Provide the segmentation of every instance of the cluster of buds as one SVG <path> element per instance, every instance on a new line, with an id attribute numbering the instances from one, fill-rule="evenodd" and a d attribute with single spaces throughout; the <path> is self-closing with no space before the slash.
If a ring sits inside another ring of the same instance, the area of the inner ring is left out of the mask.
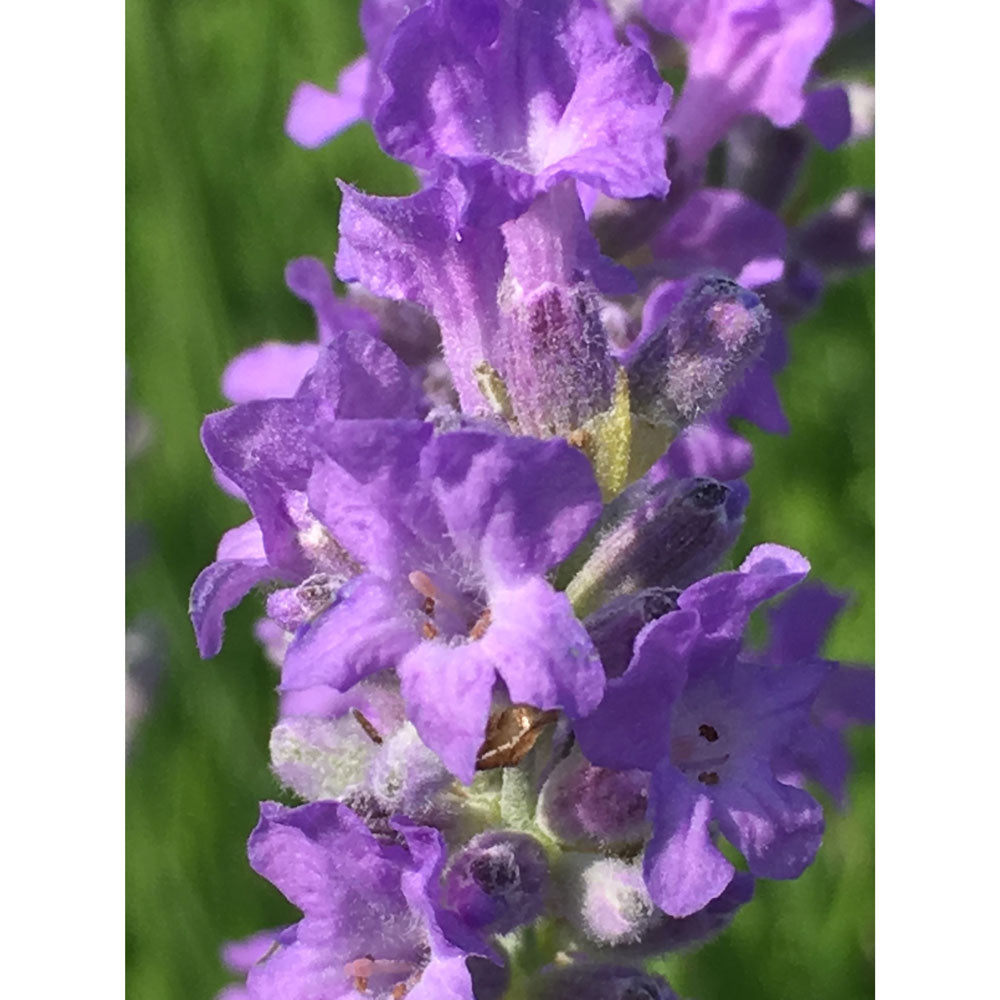
<path id="1" fill-rule="evenodd" d="M 349 287 L 340 297 L 323 262 L 303 257 L 287 267 L 287 286 L 316 312 L 316 342 L 262 345 L 236 358 L 222 380 L 233 407 L 206 417 L 201 438 L 221 486 L 249 504 L 251 519 L 227 532 L 191 591 L 191 617 L 203 657 L 220 652 L 224 614 L 254 590 L 267 593 L 257 634 L 280 671 L 279 716 L 270 740 L 274 776 L 302 805 L 265 802 L 249 843 L 250 865 L 302 911 L 302 920 L 226 948 L 226 961 L 247 980 L 226 993 L 261 1000 L 544 998 L 674 998 L 668 983 L 641 970 L 642 959 L 710 938 L 752 897 L 755 879 L 796 879 L 813 860 L 823 837 L 823 810 L 805 786 L 815 780 L 842 800 L 848 767 L 843 729 L 873 719 L 872 672 L 821 658 L 824 636 L 842 601 L 806 578 L 808 560 L 780 544 L 757 545 L 736 569 L 721 570 L 742 529 L 752 448 L 728 424 L 740 416 L 773 433 L 787 429 L 772 377 L 785 361 L 784 327 L 815 301 L 826 273 L 866 263 L 872 253 L 872 199 L 853 191 L 791 233 L 776 214 L 812 138 L 830 148 L 860 132 L 849 88 L 821 80 L 812 65 L 834 35 L 857 24 L 830 0 L 634 0 L 364 0 L 360 17 L 368 51 L 342 73 L 337 92 L 304 83 L 293 95 L 286 130 L 301 146 L 317 146 L 357 120 L 369 121 L 383 151 L 413 167 L 422 187 L 408 198 L 374 197 L 344 185 L 335 275 Z M 763 649 L 744 638 L 751 613 L 777 597 Z M 726 151 L 728 187 L 708 186 L 708 156 Z M 688 72 L 678 96 L 660 76 L 682 55 Z M 718 845 L 723 838 L 747 861 L 740 872 Z"/>

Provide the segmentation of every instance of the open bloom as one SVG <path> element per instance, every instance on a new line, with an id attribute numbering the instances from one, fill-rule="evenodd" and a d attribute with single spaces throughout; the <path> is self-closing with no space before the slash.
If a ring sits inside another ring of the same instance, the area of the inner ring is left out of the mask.
<path id="1" fill-rule="evenodd" d="M 344 691 L 375 671 L 396 668 L 408 714 L 423 741 L 464 781 L 471 781 L 498 677 L 512 700 L 542 709 L 561 708 L 576 718 L 595 708 L 602 694 L 604 677 L 597 654 L 565 595 L 554 590 L 544 575 L 567 556 L 595 521 L 600 509 L 599 491 L 586 458 L 561 440 L 539 441 L 464 430 L 432 437 L 432 426 L 414 421 L 334 421 L 316 435 L 326 453 L 308 481 L 309 504 L 319 521 L 331 529 L 362 570 L 340 589 L 336 602 L 297 632 L 285 655 L 281 684 L 285 691 L 327 684 Z"/>
<path id="2" fill-rule="evenodd" d="M 251 1000 L 347 1000 L 361 994 L 374 1000 L 473 1000 L 471 980 L 465 958 L 478 952 L 476 939 L 452 922 L 452 937 L 462 939 L 464 947 L 450 941 L 442 928 L 443 917 L 435 902 L 446 849 L 438 831 L 397 820 L 394 826 L 402 843 L 380 841 L 348 807 L 328 800 L 291 809 L 272 802 L 261 803 L 260 819 L 247 844 L 251 866 L 304 912 L 301 920 L 282 934 L 272 955 L 250 969 L 246 987 Z"/>
<path id="3" fill-rule="evenodd" d="M 798 583 L 808 571 L 808 562 L 795 552 L 772 544 L 755 548 L 737 571 L 709 577 L 686 589 L 678 599 L 679 609 L 654 621 L 639 634 L 632 661 L 623 676 L 611 680 L 600 708 L 575 727 L 582 749 L 594 764 L 617 768 L 638 768 L 651 772 L 648 815 L 653 832 L 645 853 L 644 872 L 652 900 L 672 917 L 692 915 L 724 892 L 736 871 L 712 841 L 711 822 L 744 854 L 753 876 L 794 879 L 812 862 L 824 832 L 821 806 L 803 790 L 782 782 L 774 771 L 773 758 L 795 730 L 808 724 L 810 707 L 828 669 L 817 661 L 776 668 L 752 662 L 740 656 L 742 633 L 753 607 Z"/>
<path id="4" fill-rule="evenodd" d="M 313 461 L 312 428 L 319 417 L 343 419 L 419 415 L 421 400 L 410 372 L 388 347 L 367 333 L 345 331 L 321 351 L 318 362 L 301 382 L 293 398 L 254 400 L 206 417 L 202 430 L 202 441 L 216 471 L 236 486 L 251 507 L 254 518 L 222 536 L 216 558 L 196 579 L 190 598 L 190 613 L 202 657 L 216 656 L 222 644 L 223 616 L 254 587 L 266 581 L 279 580 L 294 584 L 301 591 L 278 601 L 280 615 L 304 619 L 319 613 L 354 567 L 344 549 L 311 515 L 304 495 Z"/>

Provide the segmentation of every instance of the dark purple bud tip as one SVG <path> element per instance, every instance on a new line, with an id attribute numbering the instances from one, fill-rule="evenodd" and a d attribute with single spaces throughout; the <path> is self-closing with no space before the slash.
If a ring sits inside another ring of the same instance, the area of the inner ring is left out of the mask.
<path id="1" fill-rule="evenodd" d="M 624 673 L 631 658 L 635 638 L 645 625 L 677 609 L 677 599 L 681 592 L 678 588 L 651 587 L 636 594 L 625 595 L 609 602 L 588 618 L 585 625 L 598 652 L 608 676 L 619 676 Z"/>
<path id="2" fill-rule="evenodd" d="M 549 968 L 536 976 L 529 987 L 531 1000 L 612 1000 L 677 1000 L 677 995 L 663 979 L 635 968 L 587 963 L 579 963 L 570 966 Z"/>
<path id="3" fill-rule="evenodd" d="M 655 424 L 683 428 L 711 411 L 740 380 L 747 368 L 760 354 L 770 328 L 770 316 L 758 296 L 730 279 L 712 275 L 691 279 L 687 292 L 668 316 L 662 327 L 651 335 L 634 355 L 628 369 L 633 411 Z"/>
<path id="4" fill-rule="evenodd" d="M 682 501 L 700 511 L 713 511 L 723 506 L 730 492 L 728 487 L 718 482 L 708 479 L 698 479 L 684 496 Z"/>
<path id="5" fill-rule="evenodd" d="M 453 860 L 443 879 L 442 899 L 446 907 L 455 911 L 469 926 L 486 930 L 492 933 L 505 933 L 523 924 L 533 921 L 542 911 L 549 878 L 547 858 L 541 844 L 530 835 L 509 831 L 489 831 L 474 838 Z"/>
<path id="6" fill-rule="evenodd" d="M 651 483 L 641 479 L 608 505 L 598 527 L 598 540 L 589 558 L 566 589 L 579 614 L 586 616 L 613 599 L 654 587 L 683 587 L 710 572 L 727 549 L 734 543 L 741 529 L 746 490 L 736 484 L 726 485 L 704 477 Z M 729 497 L 734 491 L 740 494 L 730 506 Z"/>

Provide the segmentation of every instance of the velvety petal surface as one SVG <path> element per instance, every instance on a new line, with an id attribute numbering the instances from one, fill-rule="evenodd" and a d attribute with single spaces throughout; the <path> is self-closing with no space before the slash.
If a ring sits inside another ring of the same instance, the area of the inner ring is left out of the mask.
<path id="1" fill-rule="evenodd" d="M 649 815 L 653 825 L 653 834 L 645 849 L 644 872 L 651 899 L 671 917 L 685 917 L 695 913 L 722 894 L 733 878 L 735 869 L 712 842 L 709 825 L 712 814 L 712 801 L 668 763 L 663 763 L 653 774 L 650 788 Z"/>
<path id="2" fill-rule="evenodd" d="M 477 643 L 451 647 L 441 642 L 424 641 L 398 662 L 398 671 L 408 715 L 424 743 L 438 754 L 448 769 L 464 782 L 469 783 L 475 775 L 476 754 L 483 741 L 490 708 L 492 691 L 496 676 L 494 665 Z"/>
<path id="3" fill-rule="evenodd" d="M 722 636 L 737 639 L 741 636 L 750 614 L 759 604 L 774 597 L 800 582 L 809 573 L 809 563 L 801 554 L 783 546 L 767 543 L 754 547 L 738 570 L 708 577 L 689 587 L 679 598 L 680 607 L 699 612 L 703 633 L 712 636 Z"/>
<path id="4" fill-rule="evenodd" d="M 587 715 L 597 707 L 604 690 L 605 675 L 598 656 L 582 624 L 575 616 L 566 595 L 555 591 L 542 577 L 535 577 L 491 594 L 492 623 L 479 644 L 502 678 L 514 703 L 526 703 L 541 709 L 562 708 L 572 719 Z"/>
<path id="5" fill-rule="evenodd" d="M 321 614 L 315 621 L 301 629 L 286 651 L 282 672 L 282 690 L 299 690 L 318 685 L 330 685 L 343 691 L 374 672 L 393 667 L 418 640 L 418 621 L 408 620 L 400 606 L 398 591 L 375 576 L 365 574 L 352 581 L 343 588 L 336 603 Z"/>
<path id="6" fill-rule="evenodd" d="M 474 185 L 486 182 L 498 194 L 523 202 L 570 175 L 616 197 L 663 196 L 667 190 L 662 122 L 670 96 L 646 51 L 619 43 L 604 5 L 588 0 L 549 0 L 545 3 L 512 3 L 507 0 L 435 0 L 406 18 L 393 35 L 382 66 L 391 90 L 375 116 L 374 128 L 382 146 L 392 155 L 427 170 L 448 161 L 470 167 Z"/>
<path id="7" fill-rule="evenodd" d="M 204 658 L 214 657 L 222 647 L 224 613 L 236 606 L 254 586 L 275 577 L 276 571 L 265 559 L 255 560 L 226 560 L 212 563 L 200 573 L 192 588 L 189 604 L 189 613 L 195 632 L 200 655 Z"/>
<path id="8" fill-rule="evenodd" d="M 595 764 L 619 769 L 640 768 L 651 771 L 670 754 L 670 716 L 687 680 L 687 660 L 692 644 L 699 633 L 698 616 L 693 612 L 673 611 L 646 626 L 639 634 L 631 662 L 625 674 L 609 680 L 603 700 L 595 712 L 577 721 L 574 730 L 586 757 Z"/>
<path id="9" fill-rule="evenodd" d="M 295 395 L 305 375 L 315 365 L 320 353 L 320 347 L 312 343 L 291 344 L 278 342 L 268 342 L 239 354 L 224 370 L 222 378 L 222 392 L 233 404 L 273 398 L 289 398 Z"/>
<path id="10" fill-rule="evenodd" d="M 822 841 L 824 826 L 822 808 L 809 794 L 802 790 L 779 782 L 771 775 L 769 767 L 762 767 L 756 775 L 747 775 L 739 782 L 724 782 L 712 790 L 717 809 L 715 814 L 722 832 L 743 854 L 754 876 L 778 879 L 796 878 L 811 864 Z"/>
<path id="11" fill-rule="evenodd" d="M 546 571 L 566 557 L 594 523 L 601 511 L 600 493 L 587 458 L 560 439 L 541 442 L 531 438 L 503 437 L 470 431 L 442 435 L 435 439 L 424 453 L 423 468 L 428 475 L 454 545 L 467 561 L 481 565 L 488 579 L 512 581 Z"/>

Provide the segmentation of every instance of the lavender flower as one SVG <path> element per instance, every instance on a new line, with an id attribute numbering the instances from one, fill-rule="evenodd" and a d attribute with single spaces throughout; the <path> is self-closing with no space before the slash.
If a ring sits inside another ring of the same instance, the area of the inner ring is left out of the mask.
<path id="1" fill-rule="evenodd" d="M 823 810 L 803 786 L 814 779 L 842 799 L 847 767 L 843 729 L 872 717 L 871 674 L 822 659 L 819 646 L 839 601 L 822 589 L 800 589 L 772 612 L 769 645 L 755 650 L 743 642 L 751 612 L 804 579 L 809 562 L 781 545 L 758 545 L 736 571 L 712 574 L 741 531 L 753 450 L 728 424 L 744 418 L 775 434 L 789 429 L 772 377 L 786 362 L 785 326 L 815 302 L 828 275 L 865 263 L 873 253 L 873 200 L 856 191 L 791 229 L 778 217 L 812 140 L 832 149 L 856 132 L 847 88 L 812 71 L 834 28 L 832 0 L 646 0 L 608 10 L 600 0 L 364 0 L 361 17 L 367 52 L 341 74 L 336 93 L 305 83 L 294 94 L 285 128 L 300 145 L 317 146 L 357 120 L 369 120 L 382 149 L 416 169 L 421 188 L 406 198 L 373 197 L 344 185 L 336 275 L 352 288 L 340 299 L 322 262 L 303 257 L 288 265 L 286 283 L 316 314 L 316 342 L 262 345 L 236 358 L 223 377 L 232 408 L 206 418 L 201 438 L 221 484 L 248 503 L 253 518 L 227 534 L 191 592 L 191 617 L 203 656 L 219 652 L 224 614 L 255 587 L 268 586 L 258 635 L 281 672 L 279 719 L 270 736 L 273 774 L 304 806 L 265 804 L 249 845 L 251 864 L 304 912 L 298 924 L 263 938 L 268 953 L 248 969 L 247 998 L 500 998 L 508 988 L 538 998 L 676 998 L 665 981 L 619 963 L 686 946 L 719 932 L 752 897 L 755 878 L 796 878 L 813 860 L 823 835 Z M 688 77 L 675 105 L 653 57 L 668 50 L 639 27 L 638 18 L 686 47 Z M 706 186 L 706 157 L 727 142 L 727 188 Z M 721 835 L 745 856 L 750 873 L 738 872 L 716 844 Z"/>
<path id="2" fill-rule="evenodd" d="M 809 709 L 828 669 L 821 663 L 804 663 L 775 670 L 739 658 L 740 636 L 753 608 L 803 579 L 809 564 L 798 554 L 778 546 L 758 546 L 736 572 L 706 578 L 679 595 L 679 610 L 653 622 L 640 634 L 627 672 L 610 682 L 600 709 L 575 727 L 583 752 L 593 763 L 613 768 L 639 768 L 651 772 L 649 812 L 653 833 L 645 855 L 645 874 L 652 899 L 673 917 L 689 916 L 720 895 L 733 878 L 734 868 L 712 842 L 708 822 L 715 820 L 723 834 L 746 856 L 751 872 L 758 877 L 796 878 L 812 860 L 823 834 L 822 809 L 807 793 L 779 781 L 770 762 L 796 728 L 807 725 Z"/>
<path id="3" fill-rule="evenodd" d="M 346 1000 L 360 992 L 387 1000 L 405 995 L 413 1000 L 434 1000 L 443 996 L 472 999 L 471 977 L 464 961 L 469 952 L 448 940 L 442 928 L 440 910 L 434 900 L 445 850 L 437 831 L 401 822 L 394 824 L 402 843 L 381 843 L 350 809 L 332 801 L 288 809 L 275 803 L 262 803 L 260 820 L 249 840 L 250 865 L 304 912 L 303 918 L 280 937 L 275 953 L 250 970 L 246 986 L 251 1000 Z"/>
<path id="4" fill-rule="evenodd" d="M 409 715 L 424 742 L 464 781 L 472 780 L 497 678 L 502 679 L 512 700 L 544 709 L 561 707 L 575 718 L 596 708 L 603 689 L 603 673 L 585 630 L 575 618 L 566 596 L 554 591 L 543 575 L 565 557 L 591 526 L 600 508 L 597 488 L 585 459 L 563 442 L 497 436 L 470 431 L 431 436 L 429 425 L 405 422 L 336 421 L 322 436 L 328 458 L 316 467 L 309 484 L 310 503 L 322 524 L 337 525 L 338 537 L 364 570 L 342 589 L 339 600 L 298 635 L 285 655 L 281 686 L 287 690 L 327 683 L 343 691 L 374 671 L 396 668 Z"/>

